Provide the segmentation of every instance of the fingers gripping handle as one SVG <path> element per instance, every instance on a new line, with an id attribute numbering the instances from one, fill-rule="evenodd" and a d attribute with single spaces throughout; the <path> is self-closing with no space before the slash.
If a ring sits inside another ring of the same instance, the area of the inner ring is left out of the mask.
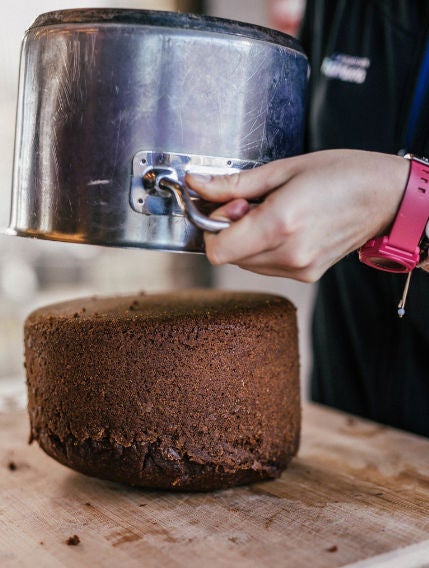
<path id="1" fill-rule="evenodd" d="M 231 222 L 227 221 L 212 219 L 203 214 L 196 206 L 194 201 L 191 196 L 189 189 L 186 184 L 165 176 L 158 176 L 157 184 L 160 189 L 171 192 L 174 196 L 180 208 L 187 216 L 193 224 L 204 231 L 215 233 L 219 232 L 227 228 L 231 225 Z"/>

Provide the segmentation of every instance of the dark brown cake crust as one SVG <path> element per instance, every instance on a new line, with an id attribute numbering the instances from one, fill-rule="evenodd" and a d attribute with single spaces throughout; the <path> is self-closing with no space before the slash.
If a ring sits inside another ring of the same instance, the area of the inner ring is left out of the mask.
<path id="1" fill-rule="evenodd" d="M 300 426 L 300 398 L 296 314 L 294 306 L 283 298 L 265 294 L 191 290 L 184 292 L 124 297 L 81 299 L 45 307 L 32 313 L 25 322 L 25 351 L 32 439 L 36 439 L 45 452 L 67 466 L 89 475 L 144 487 L 187 490 L 211 490 L 278 477 L 298 449 Z"/>

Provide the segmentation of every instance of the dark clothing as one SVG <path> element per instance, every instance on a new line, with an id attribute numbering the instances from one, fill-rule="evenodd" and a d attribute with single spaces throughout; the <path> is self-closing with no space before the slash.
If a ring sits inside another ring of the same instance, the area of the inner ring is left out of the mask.
<path id="1" fill-rule="evenodd" d="M 404 318 L 399 320 L 396 311 L 406 276 L 384 273 L 362 265 L 354 253 L 329 270 L 321 279 L 315 305 L 313 328 L 314 361 L 311 383 L 311 396 L 313 400 L 388 424 L 429 436 L 429 275 L 421 270 L 414 270 Z M 311 65 L 310 96 L 307 145 L 309 151 L 331 148 L 356 148 L 396 154 L 405 144 L 409 110 L 422 55 L 429 35 L 429 3 L 423 1 L 389 0 L 368 0 L 364 2 L 352 0 L 308 1 L 301 39 Z M 429 155 L 429 95 L 412 141 L 406 149 L 418 155 Z"/>

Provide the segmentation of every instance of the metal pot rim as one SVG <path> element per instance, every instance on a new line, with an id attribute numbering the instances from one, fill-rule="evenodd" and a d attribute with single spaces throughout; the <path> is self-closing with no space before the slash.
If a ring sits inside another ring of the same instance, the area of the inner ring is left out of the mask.
<path id="1" fill-rule="evenodd" d="M 189 14 L 167 11 L 109 8 L 88 8 L 84 9 L 68 9 L 48 12 L 38 16 L 29 30 L 42 27 L 65 24 L 103 24 L 118 23 L 123 24 L 181 28 L 185 30 L 191 30 L 213 32 L 245 37 L 254 40 L 269 42 L 299 52 L 302 56 L 306 57 L 299 41 L 295 38 L 285 33 L 258 25 L 205 15 Z"/>

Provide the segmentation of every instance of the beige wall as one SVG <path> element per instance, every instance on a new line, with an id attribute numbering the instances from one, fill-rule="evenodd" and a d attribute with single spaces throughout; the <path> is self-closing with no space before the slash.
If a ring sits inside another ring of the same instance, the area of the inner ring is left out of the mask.
<path id="1" fill-rule="evenodd" d="M 260 25 L 267 25 L 267 8 L 266 1 L 262 0 L 206 0 L 207 10 L 209 14 L 214 16 L 238 20 Z"/>

